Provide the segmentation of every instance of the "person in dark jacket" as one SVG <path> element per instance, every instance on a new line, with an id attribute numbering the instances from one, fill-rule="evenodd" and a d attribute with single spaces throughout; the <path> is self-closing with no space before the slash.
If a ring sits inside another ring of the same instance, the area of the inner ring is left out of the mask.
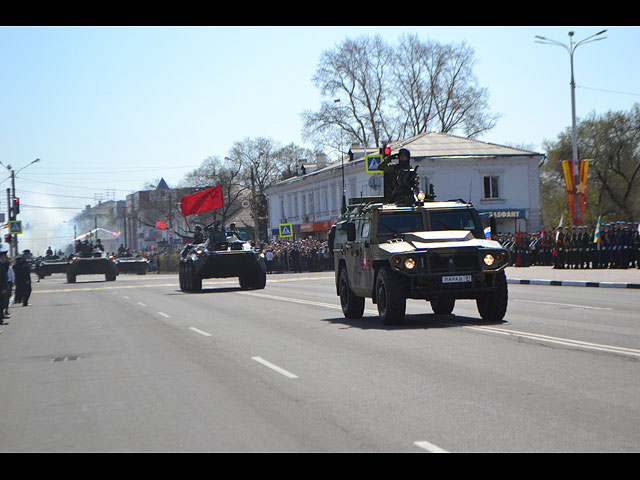
<path id="1" fill-rule="evenodd" d="M 30 250 L 25 250 L 22 256 L 16 257 L 16 261 L 13 267 L 15 279 L 15 286 L 16 288 L 14 300 L 14 304 L 22 302 L 23 306 L 28 306 L 28 302 L 31 294 L 31 282 L 29 266 L 27 261 L 30 257 Z"/>
<path id="2" fill-rule="evenodd" d="M 9 260 L 7 256 L 7 251 L 0 251 L 0 304 L 4 305 L 9 291 L 8 288 L 8 274 Z M 3 307 L 0 312 L 0 324 L 5 324 L 4 319 L 9 317 L 5 312 Z"/>

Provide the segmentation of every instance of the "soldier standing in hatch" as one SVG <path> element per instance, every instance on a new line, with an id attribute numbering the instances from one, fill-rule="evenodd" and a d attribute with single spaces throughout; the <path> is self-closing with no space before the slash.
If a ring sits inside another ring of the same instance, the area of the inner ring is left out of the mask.
<path id="1" fill-rule="evenodd" d="M 199 244 L 204 243 L 205 239 L 205 238 L 202 232 L 200 225 L 195 225 L 194 229 L 194 233 L 193 244 Z"/>

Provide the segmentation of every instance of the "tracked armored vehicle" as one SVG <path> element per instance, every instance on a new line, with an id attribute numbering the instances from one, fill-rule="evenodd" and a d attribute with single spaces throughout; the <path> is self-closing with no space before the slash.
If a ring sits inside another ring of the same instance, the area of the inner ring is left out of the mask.
<path id="1" fill-rule="evenodd" d="M 69 265 L 69 261 L 65 259 L 58 256 L 46 256 L 38 261 L 36 267 L 36 271 L 39 279 L 42 279 L 54 273 L 66 273 Z"/>
<path id="2" fill-rule="evenodd" d="M 208 241 L 201 244 L 190 244 L 185 247 L 180 254 L 179 275 L 179 282 L 181 290 L 191 292 L 198 292 L 202 290 L 202 280 L 210 278 L 221 278 L 238 277 L 241 289 L 263 289 L 266 285 L 266 268 L 264 258 L 261 252 L 251 247 L 250 242 L 244 242 L 234 235 L 227 235 L 225 241 L 217 242 L 211 245 Z"/>
<path id="3" fill-rule="evenodd" d="M 385 197 L 356 198 L 331 229 L 329 245 L 334 252 L 336 293 L 340 298 L 343 314 L 348 318 L 361 318 L 364 311 L 365 298 L 370 298 L 377 306 L 381 321 L 389 326 L 404 321 L 407 299 L 423 299 L 430 302 L 434 314 L 450 315 L 457 299 L 475 299 L 479 313 L 484 320 L 494 322 L 502 320 L 506 313 L 508 296 L 505 269 L 509 263 L 509 253 L 497 242 L 486 239 L 479 215 L 472 205 L 461 200 L 436 202 L 432 188 L 428 197 L 417 191 L 416 170 L 409 167 L 408 163 L 393 165 L 387 156 L 385 168 Z"/>
<path id="4" fill-rule="evenodd" d="M 91 249 L 78 252 L 71 256 L 67 272 L 67 283 L 75 283 L 77 275 L 104 274 L 106 281 L 115 281 L 117 274 L 115 262 L 104 254 L 100 249 Z"/>
<path id="5" fill-rule="evenodd" d="M 128 254 L 122 254 L 114 257 L 117 273 L 135 273 L 139 275 L 145 275 L 149 270 L 149 260 L 143 256 Z"/>

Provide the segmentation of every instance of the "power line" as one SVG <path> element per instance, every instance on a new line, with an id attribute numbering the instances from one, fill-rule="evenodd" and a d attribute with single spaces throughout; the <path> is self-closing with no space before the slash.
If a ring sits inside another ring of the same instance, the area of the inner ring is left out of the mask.
<path id="1" fill-rule="evenodd" d="M 577 88 L 580 88 L 590 90 L 600 91 L 609 93 L 613 93 L 627 95 L 636 96 L 640 96 L 640 93 L 625 92 L 612 90 L 602 89 L 590 87 L 580 86 L 577 85 Z"/>

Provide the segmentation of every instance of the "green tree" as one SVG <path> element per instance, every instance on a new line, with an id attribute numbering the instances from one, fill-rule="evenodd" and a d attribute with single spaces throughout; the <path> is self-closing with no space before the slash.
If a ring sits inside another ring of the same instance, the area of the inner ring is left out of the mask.
<path id="1" fill-rule="evenodd" d="M 594 225 L 600 214 L 603 221 L 638 221 L 640 217 L 640 106 L 636 103 L 629 112 L 608 112 L 599 116 L 592 113 L 585 119 L 580 121 L 577 127 L 577 138 L 579 158 L 590 160 L 585 215 L 585 224 Z M 561 161 L 572 159 L 571 131 L 568 127 L 554 142 L 546 142 L 547 159 L 541 170 L 541 191 L 543 202 L 542 208 L 545 221 L 550 227 L 556 225 L 562 214 L 565 219 L 570 218 L 562 170 Z"/>

